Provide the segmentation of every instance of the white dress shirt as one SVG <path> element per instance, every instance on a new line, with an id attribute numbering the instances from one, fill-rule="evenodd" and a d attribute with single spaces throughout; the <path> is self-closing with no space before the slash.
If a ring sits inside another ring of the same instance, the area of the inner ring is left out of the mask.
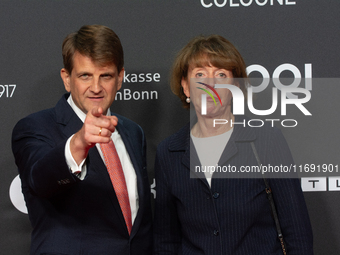
<path id="1" fill-rule="evenodd" d="M 131 210 L 131 214 L 132 224 L 133 224 L 137 214 L 139 206 L 139 200 L 137 188 L 137 177 L 135 171 L 128 153 L 126 149 L 123 141 L 116 128 L 111 137 L 114 144 L 116 148 L 123 170 L 125 178 L 128 191 L 129 199 Z M 78 166 L 71 153 L 70 148 L 70 141 L 73 136 L 73 134 L 67 141 L 65 148 L 65 155 L 66 161 L 72 173 L 76 173 L 78 177 L 82 180 L 85 178 L 87 170 L 86 168 L 85 159 Z M 79 118 L 84 122 L 87 115 L 77 107 L 72 99 L 71 94 L 67 100 L 70 105 Z M 104 157 L 99 144 L 97 142 L 96 147 L 104 163 L 105 163 Z M 110 109 L 107 110 L 107 116 L 111 115 Z"/>

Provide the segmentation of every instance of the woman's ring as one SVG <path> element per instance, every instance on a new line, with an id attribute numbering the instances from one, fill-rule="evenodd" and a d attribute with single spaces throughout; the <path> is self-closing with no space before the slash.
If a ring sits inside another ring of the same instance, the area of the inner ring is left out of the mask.
<path id="1" fill-rule="evenodd" d="M 102 132 L 102 127 L 100 127 L 99 134 L 100 137 Z"/>

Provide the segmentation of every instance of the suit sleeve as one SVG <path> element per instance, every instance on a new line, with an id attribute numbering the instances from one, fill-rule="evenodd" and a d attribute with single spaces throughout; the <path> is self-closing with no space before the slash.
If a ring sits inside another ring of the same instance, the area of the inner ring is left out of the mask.
<path id="1" fill-rule="evenodd" d="M 77 178 L 71 174 L 66 163 L 64 150 L 67 138 L 63 139 L 60 139 L 60 135 L 56 134 L 52 122 L 50 129 L 40 121 L 39 122 L 36 118 L 28 117 L 18 122 L 13 131 L 12 138 L 12 148 L 15 159 L 23 184 L 28 186 L 35 194 L 41 197 L 48 197 L 68 189 L 71 185 L 77 181 Z"/>
<path id="2" fill-rule="evenodd" d="M 294 255 L 308 255 L 313 254 L 313 239 L 312 230 L 308 213 L 300 183 L 299 178 L 281 178 L 279 179 L 270 179 L 268 180 L 271 187 L 283 235 L 287 248 L 287 254 Z M 290 165 L 294 163 L 290 150 L 287 143 L 280 130 L 274 128 L 270 141 L 269 149 L 267 149 L 267 155 L 266 162 L 277 165 Z"/>
<path id="3" fill-rule="evenodd" d="M 176 206 L 174 198 L 171 193 L 171 181 L 167 175 L 171 168 L 171 163 L 169 157 L 165 151 L 159 148 L 157 152 L 155 166 L 156 192 L 155 209 L 154 232 L 154 255 L 163 255 L 178 254 L 181 242 L 181 232 L 179 220 L 178 221 Z"/>

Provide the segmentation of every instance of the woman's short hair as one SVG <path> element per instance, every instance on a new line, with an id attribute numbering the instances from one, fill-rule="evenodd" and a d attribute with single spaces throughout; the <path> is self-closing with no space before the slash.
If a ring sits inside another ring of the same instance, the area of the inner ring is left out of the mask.
<path id="1" fill-rule="evenodd" d="M 238 80 L 238 84 L 246 97 L 247 76 L 245 63 L 241 55 L 232 43 L 231 43 L 220 35 L 211 35 L 209 36 L 198 36 L 194 38 L 183 48 L 179 52 L 176 57 L 173 65 L 170 83 L 173 93 L 181 99 L 184 108 L 189 108 L 190 104 L 186 103 L 186 96 L 181 85 L 182 78 L 187 78 L 189 67 L 201 67 L 210 65 L 232 71 L 233 78 L 243 78 Z"/>
<path id="2" fill-rule="evenodd" d="M 70 34 L 64 39 L 62 47 L 62 52 L 64 67 L 67 72 L 71 74 L 73 67 L 73 57 L 76 51 L 83 55 L 89 57 L 95 63 L 99 65 L 104 66 L 110 64 L 115 64 L 119 72 L 121 71 L 124 65 L 124 58 L 123 49 L 119 38 L 114 31 L 109 28 L 105 26 L 99 25 L 85 25 L 80 28 L 79 31 Z"/>

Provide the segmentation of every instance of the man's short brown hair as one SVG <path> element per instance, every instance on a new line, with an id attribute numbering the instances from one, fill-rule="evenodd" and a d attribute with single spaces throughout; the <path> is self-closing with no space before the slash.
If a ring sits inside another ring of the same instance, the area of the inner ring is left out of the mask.
<path id="1" fill-rule="evenodd" d="M 80 28 L 79 31 L 70 34 L 64 39 L 62 47 L 62 52 L 64 67 L 69 74 L 71 74 L 73 67 L 73 57 L 76 51 L 83 55 L 89 57 L 95 63 L 99 65 L 104 66 L 110 64 L 115 64 L 119 72 L 121 71 L 124 65 L 124 58 L 123 49 L 119 38 L 116 33 L 109 28 L 105 26 L 99 25 L 85 25 Z"/>

